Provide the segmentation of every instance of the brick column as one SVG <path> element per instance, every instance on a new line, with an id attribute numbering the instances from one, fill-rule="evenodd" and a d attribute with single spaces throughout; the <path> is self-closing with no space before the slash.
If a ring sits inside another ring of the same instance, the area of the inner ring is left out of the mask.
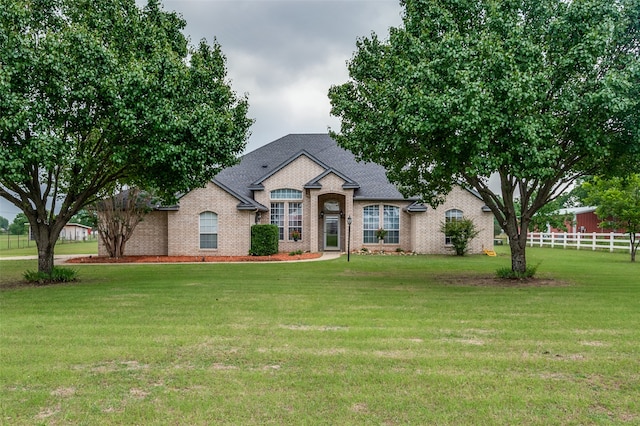
<path id="1" fill-rule="evenodd" d="M 310 198 L 311 206 L 309 214 L 310 232 L 309 230 L 310 244 L 310 252 L 319 252 L 318 237 L 318 190 L 310 190 Z"/>

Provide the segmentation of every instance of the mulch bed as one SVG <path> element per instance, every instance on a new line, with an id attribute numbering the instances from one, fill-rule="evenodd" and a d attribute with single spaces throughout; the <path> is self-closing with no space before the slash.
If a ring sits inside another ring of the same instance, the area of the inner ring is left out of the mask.
<path id="1" fill-rule="evenodd" d="M 491 276 L 475 275 L 444 275 L 438 277 L 438 282 L 444 285 L 455 286 L 491 287 L 506 287 L 510 288 L 533 287 L 561 287 L 570 286 L 571 284 L 565 281 L 543 278 L 506 279 Z"/>
<path id="2" fill-rule="evenodd" d="M 94 256 L 73 258 L 66 261 L 66 263 L 79 264 L 104 263 L 197 263 L 220 262 L 259 262 L 282 261 L 307 260 L 321 257 L 322 253 L 305 253 L 293 255 L 289 255 L 289 253 L 280 253 L 269 256 L 126 256 L 119 258 L 112 258 L 100 256 Z"/>

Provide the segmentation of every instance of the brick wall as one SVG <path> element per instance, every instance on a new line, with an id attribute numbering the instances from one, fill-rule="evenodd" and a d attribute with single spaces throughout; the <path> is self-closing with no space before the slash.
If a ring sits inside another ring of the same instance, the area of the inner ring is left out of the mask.
<path id="1" fill-rule="evenodd" d="M 426 213 L 417 213 L 412 216 L 416 219 L 415 228 L 415 251 L 421 253 L 452 253 L 451 249 L 446 246 L 444 234 L 440 230 L 441 223 L 445 222 L 445 211 L 452 209 L 462 210 L 464 218 L 472 219 L 481 233 L 472 240 L 469 249 L 469 253 L 481 253 L 483 248 L 493 249 L 493 213 L 481 211 L 485 203 L 467 191 L 458 187 L 454 187 L 447 197 L 444 203 L 435 210 L 429 207 Z"/>
<path id="2" fill-rule="evenodd" d="M 191 255 L 214 256 L 243 255 L 248 254 L 250 247 L 250 229 L 254 222 L 255 212 L 237 210 L 238 200 L 214 184 L 210 183 L 204 188 L 199 188 L 192 191 L 180 199 L 180 211 L 168 211 L 168 255 Z M 200 249 L 200 232 L 199 224 L 200 214 L 207 211 L 218 214 L 218 249 Z"/>
<path id="3" fill-rule="evenodd" d="M 132 236 L 126 244 L 125 249 L 125 255 L 133 256 L 136 255 L 152 255 L 156 256 L 163 255 L 167 255 L 167 211 L 153 211 L 145 216 L 143 220 L 137 225 Z M 101 256 L 107 256 L 108 254 L 101 238 L 99 238 L 98 253 Z"/>

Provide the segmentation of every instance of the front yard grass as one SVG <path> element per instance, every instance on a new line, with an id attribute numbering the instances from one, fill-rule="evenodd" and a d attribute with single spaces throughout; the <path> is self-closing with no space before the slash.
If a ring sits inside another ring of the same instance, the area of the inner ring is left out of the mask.
<path id="1" fill-rule="evenodd" d="M 81 241 L 58 241 L 55 248 L 55 255 L 98 254 L 98 242 L 95 240 Z M 10 236 L 14 239 L 8 245 L 7 241 L 0 237 L 0 258 L 5 257 L 28 256 L 36 256 L 38 253 L 35 241 L 29 241 L 27 247 L 24 241 L 26 237 L 23 238 L 20 244 L 20 248 L 17 248 L 16 236 Z M 7 247 L 11 244 L 11 248 Z"/>
<path id="2" fill-rule="evenodd" d="M 333 261 L 283 264 L 117 265 L 73 265 L 80 273 L 80 283 L 40 287 L 21 287 L 0 289 L 0 424 L 278 424 L 435 424 L 444 425 L 474 424 L 640 424 L 640 264 L 631 264 L 626 254 L 529 248 L 528 261 L 540 265 L 541 284 L 485 285 L 497 268 L 510 265 L 506 248 L 499 248 L 499 256 L 353 256 Z M 0 261 L 0 287 L 19 281 L 24 270 L 35 268 L 35 261 Z"/>

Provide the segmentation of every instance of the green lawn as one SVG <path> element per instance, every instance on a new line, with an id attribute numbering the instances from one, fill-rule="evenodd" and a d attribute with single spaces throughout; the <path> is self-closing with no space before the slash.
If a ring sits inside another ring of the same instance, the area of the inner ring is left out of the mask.
<path id="1" fill-rule="evenodd" d="M 8 242 L 6 236 L 0 236 L 0 257 L 31 256 L 37 255 L 37 249 L 35 241 L 27 241 L 26 237 L 20 237 L 19 242 L 17 236 L 11 236 Z M 60 240 L 56 245 L 55 250 L 56 255 L 91 254 L 98 254 L 98 244 L 97 240 L 81 241 L 64 241 Z"/>
<path id="2" fill-rule="evenodd" d="M 281 264 L 237 264 L 78 266 L 82 282 L 69 285 L 15 288 L 0 290 L 0 424 L 56 424 L 255 424 L 397 425 L 414 424 L 509 424 L 567 425 L 602 424 L 640 424 L 640 263 L 631 265 L 626 254 L 529 248 L 529 262 L 540 263 L 539 276 L 557 281 L 553 285 L 508 287 L 462 284 L 461 277 L 478 276 L 471 284 L 481 284 L 496 268 L 510 265 L 505 248 L 499 248 L 499 257 L 475 256 L 353 256 L 325 262 Z M 0 286 L 19 281 L 23 270 L 36 268 L 36 261 L 0 261 Z"/>

